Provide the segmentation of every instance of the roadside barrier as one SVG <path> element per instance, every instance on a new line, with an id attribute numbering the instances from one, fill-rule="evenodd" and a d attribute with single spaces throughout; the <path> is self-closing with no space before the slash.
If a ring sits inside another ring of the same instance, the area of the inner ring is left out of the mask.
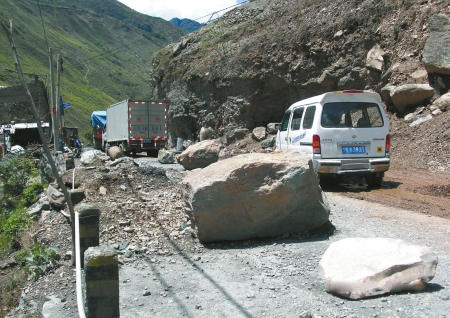
<path id="1" fill-rule="evenodd" d="M 76 210 L 79 216 L 79 240 L 80 248 L 77 252 L 76 257 L 80 259 L 81 265 L 82 267 L 84 264 L 84 254 L 87 249 L 91 247 L 99 246 L 99 221 L 100 209 L 97 203 L 81 203 L 76 206 Z"/>
<path id="2" fill-rule="evenodd" d="M 86 317 L 91 318 L 116 318 L 120 317 L 119 298 L 119 286 L 118 263 L 118 257 L 116 251 L 110 247 L 90 247 L 85 253 L 84 265 L 86 292 L 85 297 Z"/>

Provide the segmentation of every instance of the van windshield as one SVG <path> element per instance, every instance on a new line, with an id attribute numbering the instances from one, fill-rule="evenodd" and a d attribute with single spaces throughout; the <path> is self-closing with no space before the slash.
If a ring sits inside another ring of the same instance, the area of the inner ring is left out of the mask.
<path id="1" fill-rule="evenodd" d="M 377 103 L 353 102 L 336 102 L 332 103 L 328 103 L 324 104 L 321 117 L 321 125 L 325 128 L 341 128 L 348 127 L 359 128 L 382 127 L 384 124 L 380 109 Z"/>

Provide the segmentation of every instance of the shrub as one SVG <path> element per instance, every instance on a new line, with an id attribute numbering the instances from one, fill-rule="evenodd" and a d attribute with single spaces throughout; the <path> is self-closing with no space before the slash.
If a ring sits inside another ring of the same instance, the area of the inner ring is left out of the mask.
<path id="1" fill-rule="evenodd" d="M 23 157 L 14 157 L 14 156 L 0 161 L 0 180 L 3 185 L 3 191 L 4 199 L 8 199 L 22 195 L 25 188 L 30 177 L 35 169 L 34 161 L 30 159 Z"/>
<path id="2" fill-rule="evenodd" d="M 55 267 L 59 258 L 60 258 L 58 254 L 59 248 L 55 246 L 46 247 L 37 241 L 29 252 L 28 257 L 25 258 L 26 262 L 26 267 L 29 272 L 29 278 L 36 279 L 45 274 L 47 270 Z"/>
<path id="3" fill-rule="evenodd" d="M 44 184 L 40 182 L 34 182 L 26 187 L 24 190 L 22 197 L 19 203 L 20 206 L 28 207 L 30 206 L 37 201 L 39 194 L 43 192 L 44 188 Z"/>

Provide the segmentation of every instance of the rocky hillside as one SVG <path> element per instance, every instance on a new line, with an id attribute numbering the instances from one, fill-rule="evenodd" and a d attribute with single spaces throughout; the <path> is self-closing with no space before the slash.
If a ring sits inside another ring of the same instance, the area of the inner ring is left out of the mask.
<path id="1" fill-rule="evenodd" d="M 348 89 L 370 89 L 382 94 L 390 117 L 393 137 L 393 153 L 399 157 L 408 156 L 412 158 L 419 153 L 424 153 L 420 160 L 408 160 L 407 164 L 422 166 L 436 160 L 435 168 L 439 170 L 450 169 L 447 153 L 450 148 L 450 134 L 448 101 L 432 105 L 441 96 L 446 93 L 450 84 L 449 20 L 450 12 L 447 0 L 404 1 L 365 0 L 333 1 L 254 0 L 229 12 L 216 22 L 182 38 L 180 42 L 169 46 L 159 52 L 153 61 L 152 84 L 154 88 L 154 97 L 167 99 L 170 104 L 169 121 L 172 138 L 179 137 L 196 140 L 202 127 L 212 127 L 218 137 L 243 126 L 249 129 L 280 121 L 284 110 L 295 101 L 328 91 Z M 407 120 L 437 118 L 412 127 L 402 117 L 411 112 Z M 391 98 L 395 88 L 401 101 L 404 91 L 408 100 L 399 102 Z M 403 165 L 403 158 L 393 163 Z M 434 131 L 427 136 L 425 131 Z M 431 44 L 431 38 L 438 39 Z M 426 84 L 413 86 L 405 84 Z"/>
<path id="2" fill-rule="evenodd" d="M 65 102 L 70 102 L 72 107 L 66 112 L 66 121 L 69 126 L 77 126 L 81 129 L 90 128 L 90 115 L 93 110 L 101 110 L 115 102 L 129 98 L 150 98 L 151 88 L 149 81 L 149 72 L 152 55 L 157 51 L 180 38 L 186 32 L 169 22 L 162 19 L 141 14 L 127 7 L 116 0 L 97 1 L 93 0 L 42 0 L 38 1 L 30 0 L 19 1 L 9 0 L 1 0 L 0 20 L 7 24 L 11 18 L 13 29 L 13 35 L 19 56 L 23 72 L 40 75 L 41 80 L 49 84 L 49 63 L 47 45 L 52 48 L 55 62 L 57 54 L 61 54 L 63 60 L 62 87 L 62 95 Z M 17 74 L 6 70 L 16 71 L 7 38 L 2 29 L 0 36 L 0 86 L 9 86 L 20 85 Z"/>

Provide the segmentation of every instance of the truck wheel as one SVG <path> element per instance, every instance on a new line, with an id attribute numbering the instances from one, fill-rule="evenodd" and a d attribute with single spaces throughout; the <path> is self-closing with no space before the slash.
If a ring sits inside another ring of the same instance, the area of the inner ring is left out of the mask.
<path id="1" fill-rule="evenodd" d="M 130 155 L 129 151 L 126 151 L 126 146 L 125 148 L 124 144 L 120 144 L 119 146 L 121 149 L 124 156 L 128 156 Z"/>
<path id="2" fill-rule="evenodd" d="M 378 188 L 380 187 L 384 176 L 384 173 L 371 173 L 364 176 L 366 182 L 369 187 Z"/>

